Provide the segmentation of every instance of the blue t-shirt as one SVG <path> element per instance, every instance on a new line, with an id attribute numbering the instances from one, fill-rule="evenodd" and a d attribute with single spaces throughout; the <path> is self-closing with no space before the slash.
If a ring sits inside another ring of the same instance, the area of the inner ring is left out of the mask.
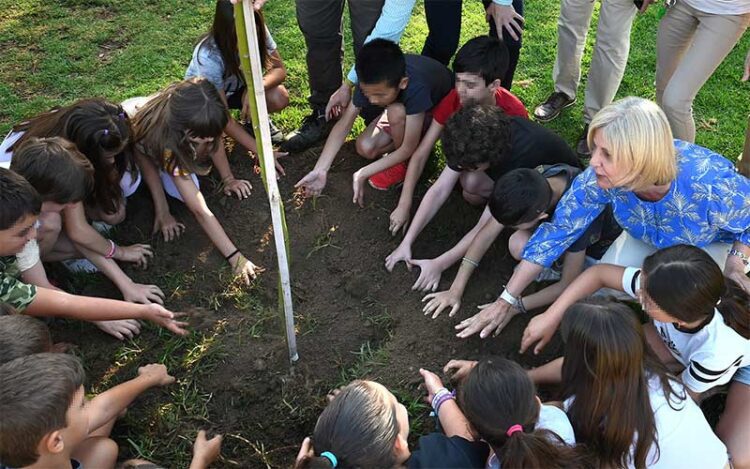
<path id="1" fill-rule="evenodd" d="M 223 58 L 212 36 L 208 36 L 200 42 L 195 48 L 190 62 L 184 76 L 185 79 L 196 77 L 203 77 L 213 84 L 219 91 L 224 91 L 227 97 L 243 88 L 244 84 L 243 80 L 238 75 L 224 76 L 225 68 Z M 270 55 L 277 49 L 277 45 L 266 27 L 266 49 Z"/>
<path id="2" fill-rule="evenodd" d="M 398 102 L 403 103 L 407 115 L 413 115 L 429 111 L 440 102 L 445 95 L 453 88 L 453 75 L 443 64 L 429 57 L 411 54 L 405 54 L 406 68 L 406 74 L 409 79 L 406 89 L 402 90 L 397 98 Z M 361 91 L 358 84 L 353 97 L 353 104 L 359 108 L 375 108 Z"/>
<path id="3" fill-rule="evenodd" d="M 733 163 L 716 153 L 692 143 L 675 140 L 678 167 L 677 176 L 664 197 L 657 201 L 641 200 L 634 192 L 624 188 L 602 189 L 598 186 L 595 174 L 591 166 L 577 178 L 558 204 L 553 219 L 538 228 L 527 244 L 522 256 L 525 260 L 548 267 L 556 259 L 579 237 L 607 205 L 611 205 L 616 220 L 631 236 L 659 249 L 681 244 L 686 244 L 701 247 L 717 242 L 732 243 L 736 241 L 750 246 L 750 180 L 738 173 Z"/>

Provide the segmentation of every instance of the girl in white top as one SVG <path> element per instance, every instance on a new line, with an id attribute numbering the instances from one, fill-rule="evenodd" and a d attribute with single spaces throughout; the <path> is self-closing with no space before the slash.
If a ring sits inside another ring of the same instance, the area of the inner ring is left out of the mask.
<path id="1" fill-rule="evenodd" d="M 645 259 L 643 269 L 627 268 L 605 264 L 594 267 L 580 276 L 546 312 L 531 321 L 524 335 L 523 349 L 531 345 L 529 337 L 547 336 L 555 328 L 561 313 L 576 301 L 603 287 L 620 289 L 640 300 L 644 310 L 654 322 L 646 326 L 646 335 L 652 348 L 663 362 L 680 373 L 682 380 L 693 398 L 714 387 L 731 382 L 725 410 L 715 430 L 727 446 L 736 468 L 750 464 L 750 389 L 750 296 L 733 281 L 725 278 L 717 264 L 701 249 L 683 244 L 657 251 Z"/>
<path id="2" fill-rule="evenodd" d="M 727 448 L 712 431 L 700 409 L 677 379 L 668 374 L 666 367 L 655 357 L 646 344 L 643 328 L 631 310 L 623 304 L 601 300 L 591 300 L 574 304 L 565 314 L 561 328 L 565 346 L 565 356 L 528 373 L 535 382 L 562 382 L 566 411 L 573 426 L 578 443 L 586 446 L 598 460 L 599 466 L 667 468 L 684 467 L 721 468 L 728 464 Z"/>

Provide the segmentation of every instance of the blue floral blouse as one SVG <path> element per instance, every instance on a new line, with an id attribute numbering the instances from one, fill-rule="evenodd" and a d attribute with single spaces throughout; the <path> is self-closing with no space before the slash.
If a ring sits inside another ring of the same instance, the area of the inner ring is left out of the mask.
<path id="1" fill-rule="evenodd" d="M 678 173 L 667 194 L 661 200 L 653 202 L 639 199 L 634 192 L 622 188 L 602 189 L 597 185 L 595 172 L 590 167 L 577 177 L 559 203 L 551 221 L 540 225 L 528 242 L 523 254 L 523 259 L 544 266 L 550 266 L 586 229 L 608 204 L 612 205 L 615 219 L 630 235 L 660 249 L 679 244 L 686 244 L 700 247 L 716 242 L 732 243 L 737 241 L 750 246 L 750 180 L 738 173 L 733 163 L 718 154 L 700 146 L 675 139 L 678 163 Z"/>

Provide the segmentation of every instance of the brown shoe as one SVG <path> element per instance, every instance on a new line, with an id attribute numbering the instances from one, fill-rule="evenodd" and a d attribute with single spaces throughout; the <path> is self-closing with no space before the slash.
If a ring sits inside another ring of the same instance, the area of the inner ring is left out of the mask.
<path id="1" fill-rule="evenodd" d="M 576 151 L 579 157 L 587 158 L 591 158 L 591 151 L 588 145 L 587 136 L 588 134 L 589 124 L 585 124 L 582 134 L 579 138 L 578 143 L 577 141 Z"/>
<path id="2" fill-rule="evenodd" d="M 576 97 L 571 98 L 561 92 L 554 92 L 548 97 L 546 101 L 539 105 L 534 111 L 534 117 L 541 122 L 547 122 L 552 120 L 558 116 L 562 111 L 564 109 L 576 103 Z"/>

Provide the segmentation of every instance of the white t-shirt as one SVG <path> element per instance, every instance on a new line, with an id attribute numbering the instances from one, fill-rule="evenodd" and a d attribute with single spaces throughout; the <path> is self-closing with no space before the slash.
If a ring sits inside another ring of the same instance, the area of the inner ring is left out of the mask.
<path id="1" fill-rule="evenodd" d="M 672 354 L 685 368 L 681 375 L 682 382 L 693 392 L 702 393 L 716 386 L 730 382 L 735 372 L 742 367 L 750 365 L 750 341 L 739 334 L 726 324 L 721 313 L 715 309 L 711 320 L 702 326 L 692 330 L 679 329 L 673 324 L 654 320 L 653 323 L 662 340 Z M 630 267 L 625 269 L 622 281 L 624 291 L 635 298 L 640 287 L 640 269 Z"/>
<path id="2" fill-rule="evenodd" d="M 741 15 L 750 13 L 750 0 L 677 0 L 679 1 L 683 1 L 692 8 L 707 13 L 719 15 Z"/>
<path id="3" fill-rule="evenodd" d="M 655 444 L 650 448 L 646 459 L 647 467 L 654 469 L 697 468 L 705 469 L 722 468 L 728 463 L 727 448 L 713 432 L 699 407 L 687 394 L 683 385 L 675 381 L 671 383 L 677 395 L 684 395 L 686 399 L 680 400 L 676 395 L 670 395 L 670 402 L 668 402 L 658 377 L 652 377 L 649 381 L 649 399 L 655 417 L 656 437 L 658 444 L 658 454 Z M 574 400 L 574 396 L 565 401 L 564 406 L 567 410 Z M 634 468 L 631 448 L 631 460 L 628 464 L 628 468 Z"/>
<path id="4" fill-rule="evenodd" d="M 543 404 L 542 403 L 539 416 L 535 429 L 543 429 L 551 431 L 558 435 L 567 445 L 575 446 L 576 442 L 573 428 L 565 412 L 556 406 Z M 486 469 L 500 469 L 500 464 L 498 459 L 494 453 L 488 459 Z"/>

